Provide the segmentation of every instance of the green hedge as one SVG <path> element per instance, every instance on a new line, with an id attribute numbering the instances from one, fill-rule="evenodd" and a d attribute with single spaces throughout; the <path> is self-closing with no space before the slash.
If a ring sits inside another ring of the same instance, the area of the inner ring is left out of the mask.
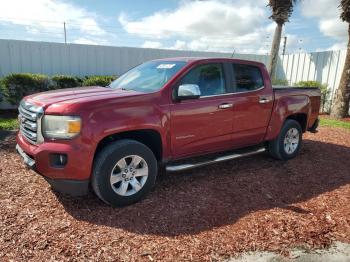
<path id="1" fill-rule="evenodd" d="M 6 101 L 14 105 L 18 104 L 22 97 L 38 92 L 40 92 L 48 90 L 49 82 L 49 77 L 45 75 L 40 74 L 20 73 L 18 74 L 11 74 L 1 79 L 1 91 Z"/>
<path id="2" fill-rule="evenodd" d="M 311 87 L 320 88 L 321 94 L 321 111 L 324 112 L 325 112 L 325 106 L 329 99 L 330 91 L 327 84 L 321 84 L 320 82 L 316 81 L 301 81 L 294 84 L 298 87 Z"/>
<path id="3" fill-rule="evenodd" d="M 282 79 L 273 79 L 272 81 L 272 85 L 279 86 L 288 86 L 289 84 L 288 80 Z"/>
<path id="4" fill-rule="evenodd" d="M 116 76 L 92 76 L 85 78 L 82 83 L 82 86 L 108 86 L 111 82 L 117 78 Z"/>
<path id="5" fill-rule="evenodd" d="M 300 87 L 310 87 L 321 88 L 322 84 L 320 82 L 316 81 L 300 81 L 296 83 L 295 82 L 295 86 Z"/>
<path id="6" fill-rule="evenodd" d="M 70 88 L 82 86 L 108 86 L 111 82 L 117 78 L 116 76 L 87 76 L 82 79 L 78 77 L 74 76 L 64 75 L 57 75 L 50 77 L 46 75 L 39 74 L 23 73 L 18 73 L 16 74 L 11 74 L 1 79 L 0 80 L 0 92 L 5 101 L 6 101 L 13 105 L 17 105 L 24 96 L 30 95 L 39 92 L 56 89 Z"/>
<path id="7" fill-rule="evenodd" d="M 77 87 L 81 86 L 83 81 L 81 78 L 73 76 L 65 75 L 56 75 L 51 78 L 52 82 L 51 81 L 50 89 L 59 89 L 68 88 Z"/>

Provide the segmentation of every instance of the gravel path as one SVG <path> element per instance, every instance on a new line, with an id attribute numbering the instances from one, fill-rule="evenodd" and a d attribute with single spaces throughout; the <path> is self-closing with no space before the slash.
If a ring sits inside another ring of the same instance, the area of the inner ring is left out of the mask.
<path id="1" fill-rule="evenodd" d="M 84 198 L 73 198 L 53 193 L 43 178 L 24 168 L 19 156 L 14 151 L 14 140 L 10 137 L 0 143 L 1 166 L 0 171 L 0 260 L 28 261 L 73 260 L 136 261 L 182 261 L 186 260 L 205 261 L 226 259 L 246 251 L 273 251 L 286 256 L 290 255 L 290 249 L 294 247 L 317 248 L 328 247 L 333 241 L 350 242 L 350 132 L 343 129 L 321 128 L 319 134 L 306 134 L 301 154 L 295 159 L 287 162 L 275 161 L 265 154 L 228 162 L 177 174 L 170 174 L 159 179 L 155 188 L 146 200 L 126 208 L 114 209 L 102 203 L 92 194 Z"/>

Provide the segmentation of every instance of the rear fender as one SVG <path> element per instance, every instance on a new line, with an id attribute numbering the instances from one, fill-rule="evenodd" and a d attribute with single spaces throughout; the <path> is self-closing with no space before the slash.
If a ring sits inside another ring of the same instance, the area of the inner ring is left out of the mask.
<path id="1" fill-rule="evenodd" d="M 270 121 L 265 138 L 265 141 L 271 140 L 275 139 L 278 135 L 284 123 L 287 118 L 297 114 L 305 114 L 307 117 L 307 124 L 311 113 L 311 107 L 310 100 L 308 96 L 301 95 L 299 96 L 289 96 L 278 98 L 274 105 L 272 112 Z"/>

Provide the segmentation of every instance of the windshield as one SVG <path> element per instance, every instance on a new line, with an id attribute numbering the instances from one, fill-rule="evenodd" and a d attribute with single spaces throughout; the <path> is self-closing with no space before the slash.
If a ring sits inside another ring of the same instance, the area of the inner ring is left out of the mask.
<path id="1" fill-rule="evenodd" d="M 119 88 L 127 90 L 133 90 L 143 92 L 152 92 L 160 90 L 164 84 L 168 82 L 186 63 L 182 61 L 151 61 L 140 65 L 130 70 L 114 81 L 110 85 L 111 88 Z"/>

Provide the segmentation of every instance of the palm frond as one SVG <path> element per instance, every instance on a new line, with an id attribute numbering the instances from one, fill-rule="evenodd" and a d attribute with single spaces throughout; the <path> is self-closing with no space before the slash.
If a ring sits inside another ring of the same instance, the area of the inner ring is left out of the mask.
<path id="1" fill-rule="evenodd" d="M 340 6 L 342 11 L 340 16 L 343 21 L 350 23 L 350 0 L 341 0 Z"/>
<path id="2" fill-rule="evenodd" d="M 299 1 L 297 0 L 269 0 L 269 4 L 268 5 L 272 10 L 272 15 L 269 17 L 272 19 L 277 23 L 279 24 L 283 24 L 289 21 L 289 19 L 293 11 L 294 4 Z"/>

